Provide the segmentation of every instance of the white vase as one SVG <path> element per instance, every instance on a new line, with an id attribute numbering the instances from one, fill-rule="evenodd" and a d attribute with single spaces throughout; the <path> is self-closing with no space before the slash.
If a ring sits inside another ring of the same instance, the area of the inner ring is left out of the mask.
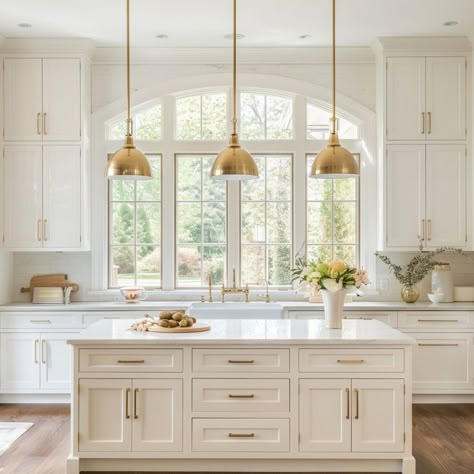
<path id="1" fill-rule="evenodd" d="M 321 289 L 320 292 L 321 293 L 324 305 L 325 323 L 325 327 L 333 329 L 338 329 L 342 328 L 343 309 L 345 297 L 347 291 L 343 289 L 332 292 L 328 290 Z"/>

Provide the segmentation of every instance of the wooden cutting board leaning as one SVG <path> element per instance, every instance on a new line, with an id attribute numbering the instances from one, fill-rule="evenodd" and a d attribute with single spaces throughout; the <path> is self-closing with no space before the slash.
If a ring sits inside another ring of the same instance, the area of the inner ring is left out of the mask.
<path id="1" fill-rule="evenodd" d="M 21 293 L 25 293 L 30 292 L 30 301 L 34 300 L 33 299 L 33 291 L 35 287 L 60 287 L 62 288 L 70 286 L 73 292 L 77 292 L 79 289 L 79 285 L 68 281 L 68 274 L 57 274 L 37 275 L 32 277 L 30 281 L 30 286 L 26 288 L 23 287 L 20 289 Z"/>

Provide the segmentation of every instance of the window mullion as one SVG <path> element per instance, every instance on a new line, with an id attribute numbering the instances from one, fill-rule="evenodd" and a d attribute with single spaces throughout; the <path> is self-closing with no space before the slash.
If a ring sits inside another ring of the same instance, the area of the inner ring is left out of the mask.
<path id="1" fill-rule="evenodd" d="M 241 231 L 240 192 L 240 184 L 236 181 L 229 181 L 227 185 L 227 231 L 226 235 L 227 241 L 227 256 L 226 279 L 227 283 L 232 281 L 232 269 L 235 268 L 237 284 L 241 285 L 241 270 L 240 253 Z"/>

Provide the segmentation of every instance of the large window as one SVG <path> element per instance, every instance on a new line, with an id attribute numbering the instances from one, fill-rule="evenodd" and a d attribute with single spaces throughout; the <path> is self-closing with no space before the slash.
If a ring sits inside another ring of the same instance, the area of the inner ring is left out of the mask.
<path id="1" fill-rule="evenodd" d="M 152 168 L 153 179 L 145 181 L 119 180 L 109 181 L 109 287 L 119 287 L 127 285 L 141 285 L 152 288 L 161 286 L 161 157 L 157 155 L 147 155 Z"/>
<path id="2" fill-rule="evenodd" d="M 139 140 L 160 140 L 162 135 L 162 115 L 161 104 L 154 104 L 154 105 L 132 116 L 134 137 Z M 108 126 L 109 138 L 113 140 L 123 140 L 125 136 L 127 129 L 126 119 L 122 117 L 119 121 L 113 122 Z"/>
<path id="3" fill-rule="evenodd" d="M 322 179 L 314 179 L 307 177 L 307 253 L 309 258 L 328 260 L 337 259 L 345 261 L 354 265 L 358 265 L 358 242 L 359 238 L 358 223 L 358 178 Z M 315 155 L 307 155 L 307 175 L 308 177 Z"/>
<path id="4" fill-rule="evenodd" d="M 253 285 L 263 285 L 267 282 L 272 285 L 281 286 L 290 284 L 290 278 L 292 239 L 292 157 L 285 155 L 275 155 L 273 156 L 254 156 L 259 170 L 259 179 L 243 182 L 241 188 L 241 282 Z"/>
<path id="5" fill-rule="evenodd" d="M 210 169 L 216 156 L 176 155 L 176 286 L 180 288 L 205 286 L 209 273 L 214 281 L 223 281 L 225 264 L 226 246 L 226 184 L 222 181 L 213 181 L 210 177 Z"/>
<path id="6" fill-rule="evenodd" d="M 330 119 L 332 114 L 329 110 L 325 110 L 312 104 L 307 104 L 307 140 L 327 140 L 329 136 L 330 124 Z M 358 129 L 355 124 L 343 118 L 338 117 L 336 123 L 336 129 L 338 132 L 339 139 L 358 139 Z"/>

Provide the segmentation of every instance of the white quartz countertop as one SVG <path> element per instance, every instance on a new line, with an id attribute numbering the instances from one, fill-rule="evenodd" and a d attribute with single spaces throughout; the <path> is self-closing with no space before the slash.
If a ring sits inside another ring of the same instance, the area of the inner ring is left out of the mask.
<path id="1" fill-rule="evenodd" d="M 76 302 L 69 304 L 47 304 L 15 303 L 0 305 L 0 312 L 25 311 L 43 311 L 54 312 L 77 311 L 81 312 L 104 311 L 159 311 L 165 309 L 186 309 L 192 304 L 197 305 L 201 303 L 189 301 L 144 301 L 134 304 L 130 304 L 122 302 Z M 402 302 L 364 301 L 351 302 L 344 305 L 344 311 L 463 311 L 474 311 L 474 302 L 460 302 L 435 304 L 428 302 L 419 302 L 412 304 Z M 310 303 L 302 301 L 282 301 L 271 303 L 275 305 L 279 305 L 282 310 L 306 310 L 323 311 L 323 303 Z M 251 305 L 260 305 L 264 308 L 265 302 L 258 303 L 252 302 Z M 236 305 L 236 302 L 232 302 L 228 305 Z M 241 302 L 242 306 L 245 307 L 245 303 Z"/>
<path id="2" fill-rule="evenodd" d="M 210 320 L 211 329 L 205 332 L 191 333 L 170 333 L 166 334 L 145 332 L 139 332 L 128 330 L 134 320 L 102 320 L 93 324 L 78 335 L 70 338 L 67 342 L 74 345 L 145 345 L 149 346 L 172 345 L 184 345 L 234 344 L 241 345 L 264 344 L 347 345 L 410 345 L 415 343 L 414 339 L 376 320 L 343 320 L 343 329 L 326 329 L 323 320 L 255 320 L 226 319 L 222 320 Z"/>

